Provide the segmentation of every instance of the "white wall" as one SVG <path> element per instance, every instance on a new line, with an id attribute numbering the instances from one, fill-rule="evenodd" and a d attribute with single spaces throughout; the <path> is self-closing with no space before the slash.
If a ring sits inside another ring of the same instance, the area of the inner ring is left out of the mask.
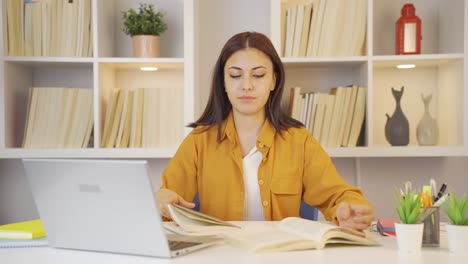
<path id="1" fill-rule="evenodd" d="M 468 193 L 468 157 L 453 157 L 449 158 L 361 158 L 357 160 L 353 158 L 335 158 L 334 162 L 339 172 L 348 183 L 355 185 L 359 182 L 366 196 L 375 207 L 376 217 L 397 217 L 393 204 L 395 191 L 407 180 L 411 180 L 414 186 L 420 186 L 428 183 L 430 178 L 434 178 L 438 183 L 447 182 L 450 190 L 459 193 Z M 11 222 L 31 219 L 38 216 L 20 161 L 16 159 L 0 159 L 0 224 Z M 153 187 L 158 188 L 160 184 L 160 175 L 169 159 L 152 159 L 150 164 L 153 175 Z M 356 175 L 356 165 L 360 166 L 359 175 Z M 442 217 L 443 222 L 446 217 Z"/>

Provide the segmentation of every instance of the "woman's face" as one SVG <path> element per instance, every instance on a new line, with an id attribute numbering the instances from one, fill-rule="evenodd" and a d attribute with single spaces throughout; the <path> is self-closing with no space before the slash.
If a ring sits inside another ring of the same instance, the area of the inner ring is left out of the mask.
<path id="1" fill-rule="evenodd" d="M 276 78 L 274 74 L 272 61 L 262 52 L 253 48 L 247 48 L 236 52 L 228 59 L 224 67 L 224 71 L 225 89 L 232 106 L 234 114 L 249 115 L 265 115 L 265 105 L 269 97 L 270 92 L 274 90 Z"/>

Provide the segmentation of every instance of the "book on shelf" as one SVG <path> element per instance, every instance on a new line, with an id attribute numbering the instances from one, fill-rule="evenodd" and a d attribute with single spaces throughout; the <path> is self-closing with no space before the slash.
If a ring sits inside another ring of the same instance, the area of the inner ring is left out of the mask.
<path id="1" fill-rule="evenodd" d="M 288 21 L 287 22 L 287 32 L 286 47 L 285 56 L 287 57 L 291 57 L 293 53 L 294 42 L 294 38 L 296 25 L 297 18 L 296 20 L 297 13 L 297 9 L 295 7 L 291 7 L 288 11 L 287 16 Z"/>
<path id="2" fill-rule="evenodd" d="M 335 87 L 330 89 L 330 94 L 335 96 L 335 100 L 334 107 L 332 111 L 332 115 L 331 120 L 329 131 L 328 138 L 326 146 L 335 148 L 339 146 L 342 141 L 338 142 L 341 118 L 343 114 L 343 111 L 345 95 L 344 93 L 345 91 L 343 87 Z"/>
<path id="3" fill-rule="evenodd" d="M 115 146 L 116 141 L 123 110 L 124 103 L 128 94 L 128 90 L 120 90 L 117 101 L 116 102 L 115 108 L 109 110 L 113 111 L 114 112 L 110 115 L 114 117 L 110 121 L 110 127 L 108 137 L 106 142 L 105 143 L 105 147 L 107 148 L 111 148 Z"/>
<path id="4" fill-rule="evenodd" d="M 120 89 L 115 88 L 111 90 L 109 99 L 107 102 L 105 110 L 104 129 L 102 133 L 101 142 L 101 147 L 105 147 L 109 137 L 113 124 L 115 117 L 116 108 L 118 100 L 120 93 Z"/>
<path id="5" fill-rule="evenodd" d="M 350 45 L 349 46 L 351 50 L 348 55 L 354 56 L 358 56 L 366 54 L 365 50 L 366 48 L 366 40 L 367 18 L 367 0 L 355 0 L 357 1 L 354 19 L 357 21 L 353 24 L 353 32 Z"/>
<path id="6" fill-rule="evenodd" d="M 2 5 L 2 27 L 4 36 L 3 37 L 3 53 L 4 55 L 8 55 L 9 54 L 8 51 L 9 49 L 8 45 L 9 43 L 8 34 L 6 34 L 8 28 L 7 25 L 7 2 L 8 1 L 5 0 L 1 1 Z"/>
<path id="7" fill-rule="evenodd" d="M 340 43 L 337 43 L 337 36 L 342 32 L 338 32 L 337 28 L 341 19 L 342 15 L 342 5 L 339 0 L 327 0 L 322 2 L 326 6 L 324 11 L 323 18 L 322 26 L 317 52 L 317 56 L 334 56 L 338 50 L 337 48 Z"/>
<path id="8" fill-rule="evenodd" d="M 24 8 L 23 1 L 13 0 L 4 0 L 4 5 L 1 7 L 4 8 L 6 4 L 6 20 L 7 30 L 3 33 L 8 35 L 6 37 L 8 40 L 8 56 L 24 56 L 24 50 L 23 33 L 24 21 Z"/>
<path id="9" fill-rule="evenodd" d="M 301 105 L 299 121 L 300 121 L 304 124 L 305 124 L 306 108 L 306 94 L 301 94 Z"/>
<path id="10" fill-rule="evenodd" d="M 297 120 L 301 119 L 300 118 L 301 100 L 301 87 L 297 86 L 290 88 L 290 103 L 289 108 L 288 110 L 291 117 Z"/>
<path id="11" fill-rule="evenodd" d="M 316 103 L 315 116 L 313 126 L 312 134 L 317 141 L 320 141 L 323 123 L 326 107 L 327 94 L 321 93 L 316 93 L 315 96 L 314 103 Z"/>
<path id="12" fill-rule="evenodd" d="M 137 148 L 141 147 L 142 124 L 143 113 L 143 109 L 144 93 L 145 89 L 139 88 L 134 92 L 134 102 L 132 107 L 131 126 L 130 138 L 129 147 L 132 148 Z"/>
<path id="13" fill-rule="evenodd" d="M 350 94 L 348 107 L 345 113 L 346 116 L 344 125 L 343 129 L 343 135 L 341 138 L 341 146 L 346 147 L 348 146 L 350 130 L 351 130 L 351 124 L 355 107 L 356 103 L 357 94 L 358 88 L 358 86 L 354 85 L 352 85 L 350 89 Z"/>
<path id="14" fill-rule="evenodd" d="M 299 52 L 299 57 L 304 57 L 308 54 L 306 54 L 307 50 L 307 44 L 309 37 L 310 28 L 311 24 L 311 18 L 313 5 L 312 3 L 308 3 L 304 5 L 304 15 L 302 28 L 302 32 L 300 45 Z"/>
<path id="15" fill-rule="evenodd" d="M 345 86 L 344 88 L 343 86 L 343 92 L 344 96 L 342 104 L 342 113 L 340 117 L 340 119 L 338 123 L 339 124 L 337 132 L 335 141 L 336 147 L 341 147 L 342 145 L 342 140 L 345 133 L 346 120 L 348 115 L 350 102 L 351 95 L 352 91 L 351 87 L 349 87 Z"/>
<path id="16" fill-rule="evenodd" d="M 132 91 L 126 90 L 122 90 L 121 93 L 123 99 L 122 100 L 122 110 L 120 113 L 116 136 L 114 143 L 112 145 L 116 147 L 116 148 L 120 148 L 121 146 L 122 138 L 124 131 L 127 115 L 130 98 L 130 92 Z"/>
<path id="17" fill-rule="evenodd" d="M 318 49 L 320 40 L 320 36 L 322 31 L 323 19 L 323 15 L 325 11 L 325 0 L 315 0 L 313 4 L 312 18 L 310 30 L 309 35 L 307 50 L 307 57 L 314 56 L 318 56 Z"/>
<path id="18" fill-rule="evenodd" d="M 313 120 L 311 120 L 312 111 L 314 99 L 314 93 L 310 92 L 311 93 L 307 93 L 307 102 L 306 117 L 305 126 L 308 131 L 311 131 L 312 127 L 313 124 L 310 122 L 313 122 Z"/>
<path id="19" fill-rule="evenodd" d="M 309 121 L 308 119 L 309 115 L 308 108 L 309 110 L 309 101 L 310 93 L 306 93 L 302 95 L 302 102 L 303 100 L 301 107 L 301 121 L 304 125 L 306 128 Z"/>
<path id="20" fill-rule="evenodd" d="M 159 107 L 160 93 L 160 89 L 153 89 L 145 88 L 143 106 L 142 132 L 141 142 L 141 146 L 145 148 L 150 148 L 158 146 L 158 133 L 157 126 L 159 115 Z"/>
<path id="21" fill-rule="evenodd" d="M 86 147 L 88 144 L 87 140 L 94 124 L 93 111 L 93 93 L 92 89 L 78 88 L 35 87 L 34 87 L 30 88 L 28 101 L 23 143 L 23 148 L 65 148 L 70 147 L 77 148 Z"/>
<path id="22" fill-rule="evenodd" d="M 305 6 L 300 4 L 301 5 L 296 5 L 295 10 L 296 8 L 296 19 L 293 40 L 292 54 L 290 55 L 293 57 L 298 57 L 299 55 L 301 43 L 302 32 L 303 28 L 304 14 L 304 10 Z"/>
<path id="23" fill-rule="evenodd" d="M 363 126 L 365 118 L 366 106 L 366 88 L 359 86 L 357 89 L 357 93 L 356 97 L 354 110 L 351 121 L 350 128 L 349 137 L 347 141 L 347 147 L 354 147 L 358 145 L 359 138 L 362 130 L 363 130 Z"/>
<path id="24" fill-rule="evenodd" d="M 72 122 L 76 106 L 78 92 L 78 88 L 70 88 L 65 90 L 63 101 L 64 106 L 61 112 L 60 122 L 60 127 L 58 131 L 59 135 L 58 142 L 59 146 L 66 146 L 67 142 L 69 141 L 72 127 Z"/>
<path id="25" fill-rule="evenodd" d="M 30 89 L 29 90 L 28 101 L 26 115 L 26 122 L 23 135 L 23 140 L 22 145 L 23 147 L 28 146 L 30 146 L 30 138 L 32 134 L 33 120 L 34 120 L 36 111 L 35 111 L 37 103 L 37 95 L 33 95 L 33 93 L 38 93 L 37 88 L 32 88 Z M 31 109 L 35 109 L 32 112 Z"/>
<path id="26" fill-rule="evenodd" d="M 46 234 L 41 219 L 35 219 L 33 220 L 25 221 L 12 223 L 3 225 L 0 226 L 0 239 L 12 239 L 23 240 L 34 239 L 38 238 L 45 237 Z"/>
<path id="27" fill-rule="evenodd" d="M 129 145 L 130 136 L 131 124 L 132 113 L 135 95 L 135 91 L 131 90 L 128 94 L 127 99 L 127 105 L 125 120 L 123 123 L 123 129 L 122 136 L 116 147 L 127 148 Z M 123 112 L 122 115 L 124 114 Z"/>
<path id="28" fill-rule="evenodd" d="M 334 107 L 335 101 L 335 95 L 328 94 L 327 96 L 327 100 L 325 108 L 325 113 L 323 122 L 321 135 L 320 140 L 321 145 L 325 147 L 327 146 L 328 137 L 330 133 L 330 126 Z"/>
<path id="29" fill-rule="evenodd" d="M 91 9 L 91 0 L 69 1 L 54 0 L 40 1 L 3 0 L 2 5 L 3 25 L 5 53 L 10 56 L 88 56 L 92 55 Z"/>
<path id="30" fill-rule="evenodd" d="M 241 229 L 238 226 L 226 221 L 221 220 L 212 216 L 190 209 L 184 207 L 176 204 L 169 204 L 168 207 L 173 222 L 169 222 L 165 223 L 164 227 L 169 230 L 179 234 L 198 236 L 203 235 L 221 235 L 223 232 L 228 231 L 235 229 Z"/>
<path id="31" fill-rule="evenodd" d="M 265 230 L 244 232 L 235 232 L 227 233 L 226 237 L 230 240 L 239 245 L 250 249 L 257 252 L 266 252 L 285 251 L 314 249 L 321 249 L 330 244 L 348 244 L 366 246 L 376 246 L 380 244 L 368 237 L 367 233 L 346 228 L 327 223 L 314 221 L 297 217 L 288 217 L 278 222 L 274 228 Z"/>
<path id="32" fill-rule="evenodd" d="M 310 106 L 308 112 L 309 110 L 308 121 L 308 126 L 306 127 L 309 132 L 312 133 L 314 124 L 315 116 L 316 108 L 317 110 L 318 94 L 315 92 L 311 92 L 310 95 L 309 102 Z"/>

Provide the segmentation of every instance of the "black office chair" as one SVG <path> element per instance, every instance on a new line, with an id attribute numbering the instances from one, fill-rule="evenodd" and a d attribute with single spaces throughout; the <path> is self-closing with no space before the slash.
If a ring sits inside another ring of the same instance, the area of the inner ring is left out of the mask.
<path id="1" fill-rule="evenodd" d="M 303 202 L 301 202 L 300 211 L 300 217 L 303 218 L 307 219 L 314 220 L 316 221 L 318 217 L 318 212 L 317 208 L 311 206 Z M 193 201 L 194 202 L 196 206 L 195 206 L 194 210 L 199 211 L 200 209 L 200 205 L 198 195 L 198 193 L 197 193 Z"/>

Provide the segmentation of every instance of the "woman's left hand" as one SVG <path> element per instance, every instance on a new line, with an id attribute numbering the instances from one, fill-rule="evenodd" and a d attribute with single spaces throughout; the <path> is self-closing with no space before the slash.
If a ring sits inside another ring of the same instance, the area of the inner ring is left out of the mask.
<path id="1" fill-rule="evenodd" d="M 338 206 L 336 210 L 336 215 L 338 222 L 339 226 L 343 227 L 347 227 L 353 229 L 361 231 L 368 228 L 371 224 L 371 223 L 374 218 L 374 211 L 372 207 L 368 205 L 356 204 L 358 205 L 351 205 L 345 202 L 341 202 Z"/>

